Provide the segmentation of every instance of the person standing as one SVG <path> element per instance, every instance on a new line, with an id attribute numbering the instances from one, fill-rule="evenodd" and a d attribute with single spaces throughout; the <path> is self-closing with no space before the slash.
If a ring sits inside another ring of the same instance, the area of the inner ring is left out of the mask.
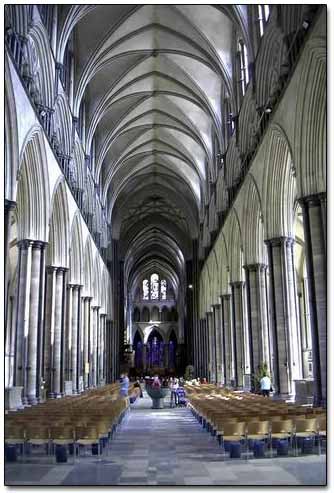
<path id="1" fill-rule="evenodd" d="M 120 396 L 122 397 L 126 397 L 128 396 L 129 384 L 129 379 L 126 373 L 122 373 L 120 377 L 120 381 L 121 385 L 120 390 Z"/>
<path id="2" fill-rule="evenodd" d="M 271 388 L 271 381 L 269 376 L 268 375 L 264 375 L 261 379 L 260 382 L 260 386 L 262 395 L 266 397 L 269 397 L 269 395 Z"/>

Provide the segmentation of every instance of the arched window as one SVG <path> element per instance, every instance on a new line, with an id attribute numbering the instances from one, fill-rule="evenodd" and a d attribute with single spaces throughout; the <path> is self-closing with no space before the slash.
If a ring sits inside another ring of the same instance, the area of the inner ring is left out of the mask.
<path id="1" fill-rule="evenodd" d="M 270 9 L 269 5 L 258 5 L 258 14 L 259 28 L 260 36 L 262 37 L 264 33 L 264 28 L 269 18 L 270 13 Z"/>
<path id="2" fill-rule="evenodd" d="M 148 300 L 149 298 L 149 283 L 148 279 L 145 279 L 143 282 L 143 298 L 144 300 Z"/>
<path id="3" fill-rule="evenodd" d="M 247 48 L 243 41 L 239 39 L 238 44 L 238 48 L 240 75 L 240 79 L 241 89 L 242 95 L 244 95 L 249 81 L 248 57 L 248 53 Z"/>
<path id="4" fill-rule="evenodd" d="M 161 295 L 161 300 L 166 300 L 167 296 L 167 284 L 166 280 L 162 279 L 161 282 L 161 289 L 160 287 Z"/>
<path id="5" fill-rule="evenodd" d="M 151 299 L 153 300 L 159 299 L 159 278 L 158 274 L 154 273 L 155 274 L 152 274 L 150 279 L 151 281 Z"/>

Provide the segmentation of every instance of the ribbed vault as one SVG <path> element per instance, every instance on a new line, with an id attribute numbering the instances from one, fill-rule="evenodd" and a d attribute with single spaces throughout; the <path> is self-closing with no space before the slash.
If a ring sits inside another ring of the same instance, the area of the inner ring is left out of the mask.
<path id="1" fill-rule="evenodd" d="M 238 6 L 182 5 L 147 5 L 81 6 L 75 5 L 62 7 L 60 38 L 57 57 L 61 64 L 65 60 L 67 43 L 71 43 L 76 55 L 76 68 L 73 107 L 74 116 L 84 118 L 83 141 L 86 155 L 94 160 L 93 171 L 96 184 L 100 187 L 103 207 L 105 207 L 113 240 L 120 240 L 120 254 L 125 263 L 125 283 L 137 281 L 143 271 L 154 263 L 167 274 L 176 292 L 184 279 L 185 260 L 191 257 L 191 241 L 199 236 L 199 226 L 206 206 L 210 199 L 210 184 L 217 180 L 217 157 L 225 148 L 222 115 L 223 100 L 228 94 L 233 112 L 235 104 L 232 88 L 232 57 L 235 51 L 234 43 L 235 29 L 247 36 L 247 20 L 243 8 Z"/>

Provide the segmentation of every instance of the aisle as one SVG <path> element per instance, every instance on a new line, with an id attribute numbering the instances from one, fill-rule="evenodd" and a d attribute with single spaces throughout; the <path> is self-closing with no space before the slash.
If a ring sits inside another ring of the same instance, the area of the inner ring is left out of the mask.
<path id="1" fill-rule="evenodd" d="M 310 484 L 323 484 L 325 477 L 325 457 L 314 456 L 290 459 L 286 458 L 271 460 L 264 459 L 252 460 L 247 462 L 238 460 L 225 462 L 221 461 L 221 450 L 218 446 L 217 441 L 201 428 L 187 408 L 154 410 L 150 409 L 151 401 L 146 394 L 143 399 L 138 399 L 124 420 L 111 444 L 110 455 L 99 462 L 93 457 L 82 458 L 76 465 L 28 465 L 10 464 L 6 466 L 7 484 L 74 485 L 238 485 L 275 484 L 287 485 Z"/>

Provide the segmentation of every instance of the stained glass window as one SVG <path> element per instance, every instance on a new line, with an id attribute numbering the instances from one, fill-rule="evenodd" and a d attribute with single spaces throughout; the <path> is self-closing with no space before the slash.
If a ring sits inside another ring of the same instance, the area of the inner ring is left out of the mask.
<path id="1" fill-rule="evenodd" d="M 151 299 L 159 299 L 159 278 L 158 274 L 152 274 L 151 277 Z"/>
<path id="2" fill-rule="evenodd" d="M 144 300 L 148 300 L 149 298 L 149 282 L 146 278 L 143 282 L 143 298 Z"/>
<path id="3" fill-rule="evenodd" d="M 166 300 L 167 296 L 167 284 L 166 280 L 161 280 L 161 300 Z"/>

